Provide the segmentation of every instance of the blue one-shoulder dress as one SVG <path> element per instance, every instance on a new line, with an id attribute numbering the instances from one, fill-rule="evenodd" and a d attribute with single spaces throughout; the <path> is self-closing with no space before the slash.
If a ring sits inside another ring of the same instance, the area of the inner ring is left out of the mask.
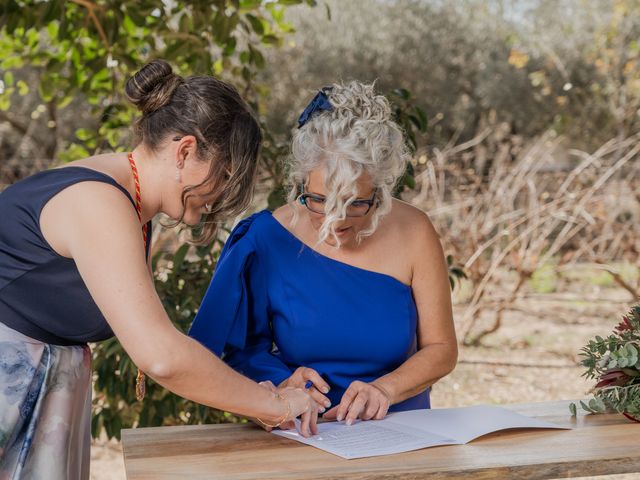
<path id="1" fill-rule="evenodd" d="M 337 405 L 348 386 L 355 380 L 370 382 L 394 370 L 416 352 L 418 316 L 411 287 L 388 275 L 355 267 L 320 254 L 304 244 L 265 210 L 245 219 L 233 230 L 222 251 L 211 282 L 189 334 L 225 360 L 233 368 L 256 381 L 270 380 L 277 385 L 291 375 L 296 368 L 302 366 L 313 368 L 323 376 L 332 388 L 328 395 L 333 405 Z M 428 390 L 391 407 L 390 411 L 430 408 Z"/>

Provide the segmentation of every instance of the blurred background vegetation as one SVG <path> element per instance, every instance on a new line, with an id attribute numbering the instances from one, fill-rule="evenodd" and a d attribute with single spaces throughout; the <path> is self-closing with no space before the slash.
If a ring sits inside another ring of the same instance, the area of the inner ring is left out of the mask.
<path id="1" fill-rule="evenodd" d="M 627 304 L 640 298 L 640 0 L 456 0 L 309 0 L 125 1 L 105 0 L 1 0 L 0 5 L 0 188 L 54 164 L 106 151 L 131 149 L 131 125 L 135 113 L 123 99 L 123 84 L 130 75 L 151 58 L 166 58 L 181 75 L 214 73 L 234 83 L 259 114 L 265 134 L 255 209 L 278 206 L 282 200 L 283 166 L 294 121 L 318 88 L 337 80 L 375 81 L 392 102 L 414 152 L 412 163 L 398 191 L 402 198 L 427 211 L 440 233 L 454 279 L 467 275 L 456 292 L 458 332 L 464 347 L 480 346 L 500 330 L 506 314 L 522 307 L 521 299 L 568 290 L 583 278 L 617 287 Z M 122 426 L 234 421 L 234 417 L 180 399 L 151 384 L 145 402 L 134 402 L 134 368 L 115 340 L 94 346 L 95 386 L 94 435 L 118 436 Z M 182 329 L 188 328 L 213 270 L 221 239 L 204 248 L 185 245 L 184 238 L 158 228 L 154 233 L 154 269 L 158 290 L 174 322 Z"/>

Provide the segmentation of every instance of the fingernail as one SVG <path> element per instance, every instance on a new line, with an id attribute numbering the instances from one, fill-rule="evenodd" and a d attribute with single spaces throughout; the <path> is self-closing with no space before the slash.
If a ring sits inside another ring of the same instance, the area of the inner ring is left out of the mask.
<path id="1" fill-rule="evenodd" d="M 324 402 L 326 403 L 324 404 L 326 408 L 329 408 L 331 406 L 331 402 L 327 401 L 328 402 Z"/>
<path id="2" fill-rule="evenodd" d="M 327 393 L 329 392 L 329 388 L 327 387 L 323 387 L 322 390 L 323 393 Z"/>
<path id="3" fill-rule="evenodd" d="M 353 422 L 353 420 L 351 419 L 347 419 L 346 424 L 347 426 L 351 426 Z"/>
<path id="4" fill-rule="evenodd" d="M 326 411 L 324 407 L 319 407 L 319 411 L 320 413 L 324 413 Z"/>
<path id="5" fill-rule="evenodd" d="M 338 422 L 342 421 L 344 417 L 343 416 L 342 414 L 338 414 L 337 416 L 337 420 Z"/>

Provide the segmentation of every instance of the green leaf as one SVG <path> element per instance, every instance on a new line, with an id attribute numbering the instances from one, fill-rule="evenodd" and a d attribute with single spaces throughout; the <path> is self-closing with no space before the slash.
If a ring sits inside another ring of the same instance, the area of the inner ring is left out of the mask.
<path id="1" fill-rule="evenodd" d="M 261 20 L 256 17 L 256 16 L 251 14 L 247 14 L 246 17 L 249 22 L 250 23 L 253 30 L 259 35 L 263 35 L 265 31 L 264 25 L 263 24 Z"/>
<path id="2" fill-rule="evenodd" d="M 593 411 L 584 401 L 580 400 L 579 402 L 581 406 L 584 410 L 588 412 L 593 413 Z"/>
<path id="3" fill-rule="evenodd" d="M 572 416 L 577 416 L 577 411 L 576 404 L 572 402 L 572 403 L 569 404 L 569 409 Z"/>
<path id="4" fill-rule="evenodd" d="M 57 37 L 58 33 L 59 23 L 57 22 L 49 22 L 46 28 L 47 28 L 47 32 L 50 38 L 50 39 L 54 39 Z"/>
<path id="5" fill-rule="evenodd" d="M 272 34 L 267 34 L 262 37 L 262 42 L 266 44 L 274 45 L 278 45 L 281 43 L 281 39 L 277 36 Z"/>
<path id="6" fill-rule="evenodd" d="M 248 10 L 252 10 L 257 8 L 261 6 L 262 2 L 261 0 L 241 0 L 240 3 L 240 8 L 243 9 Z"/>
<path id="7" fill-rule="evenodd" d="M 186 255 L 188 252 L 190 245 L 188 244 L 183 244 L 177 251 L 173 259 L 173 270 L 177 272 L 181 268 Z"/>
<path id="8" fill-rule="evenodd" d="M 72 102 L 73 98 L 71 95 L 68 95 L 58 101 L 57 107 L 60 109 L 62 109 L 69 105 Z"/>
<path id="9" fill-rule="evenodd" d="M 0 111 L 8 111 L 11 105 L 9 97 L 9 95 L 3 95 L 1 96 L 0 97 Z"/>
<path id="10" fill-rule="evenodd" d="M 91 79 L 90 85 L 90 89 L 93 90 L 105 89 L 109 89 L 110 83 L 110 72 L 107 68 L 103 68 L 93 75 Z"/>
<path id="11" fill-rule="evenodd" d="M 251 60 L 254 65 L 256 65 L 256 67 L 260 69 L 264 68 L 265 64 L 265 60 L 264 57 L 260 51 L 256 49 L 250 47 L 251 55 Z"/>
<path id="12" fill-rule="evenodd" d="M 42 23 L 50 23 L 54 21 L 60 19 L 63 13 L 63 2 L 60 0 L 48 0 L 42 16 Z"/>
<path id="13" fill-rule="evenodd" d="M 607 409 L 605 404 L 602 399 L 598 397 L 594 397 L 595 410 L 601 413 L 605 413 Z"/>
<path id="14" fill-rule="evenodd" d="M 422 108 L 416 107 L 415 112 L 416 110 L 416 114 L 420 121 L 420 130 L 423 132 L 427 130 L 428 124 L 428 118 L 425 112 L 421 109 Z"/>
<path id="15" fill-rule="evenodd" d="M 268 210 L 273 211 L 286 203 L 287 191 L 283 185 L 280 185 L 273 189 L 270 193 L 268 197 Z"/>
<path id="16" fill-rule="evenodd" d="M 411 95 L 409 91 L 403 88 L 393 89 L 393 93 L 404 100 L 409 100 L 409 99 Z"/>
<path id="17" fill-rule="evenodd" d="M 6 71 L 4 75 L 4 82 L 6 87 L 12 87 L 14 84 L 14 77 L 13 72 L 9 71 Z"/>
<path id="18" fill-rule="evenodd" d="M 122 25 L 125 32 L 132 36 L 137 32 L 137 28 L 138 28 L 136 24 L 133 20 L 130 15 L 125 15 L 122 21 Z"/>
<path id="19" fill-rule="evenodd" d="M 29 90 L 29 87 L 27 83 L 23 80 L 19 80 L 16 85 L 18 89 L 18 93 L 20 96 L 24 96 L 28 94 Z"/>
<path id="20" fill-rule="evenodd" d="M 85 128 L 81 128 L 76 130 L 75 134 L 78 139 L 82 141 L 86 141 L 90 139 L 95 136 L 95 133 Z"/>
<path id="21" fill-rule="evenodd" d="M 235 37 L 230 37 L 223 50 L 223 56 L 224 56 L 228 57 L 234 54 L 235 50 L 236 50 L 237 42 Z"/>
<path id="22" fill-rule="evenodd" d="M 14 69 L 18 69 L 23 67 L 24 63 L 21 57 L 15 55 L 4 59 L 0 63 L 0 68 L 7 70 Z"/>
<path id="23" fill-rule="evenodd" d="M 45 103 L 51 101 L 55 93 L 55 83 L 44 80 L 39 85 L 39 92 L 40 96 Z"/>

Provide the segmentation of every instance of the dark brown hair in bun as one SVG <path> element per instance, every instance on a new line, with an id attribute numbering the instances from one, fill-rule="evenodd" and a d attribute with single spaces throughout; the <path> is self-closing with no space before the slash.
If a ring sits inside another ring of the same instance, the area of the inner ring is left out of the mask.
<path id="1" fill-rule="evenodd" d="M 178 75 L 174 74 L 171 66 L 165 60 L 154 60 L 145 66 L 126 82 L 125 93 L 130 102 L 134 104 L 143 114 L 154 112 L 169 102 L 177 86 L 185 81 Z"/>
<path id="2" fill-rule="evenodd" d="M 212 185 L 210 193 L 215 194 L 218 199 L 213 205 L 211 213 L 206 215 L 201 234 L 197 239 L 199 243 L 205 243 L 214 236 L 218 222 L 240 213 L 247 208 L 252 197 L 262 136 L 259 125 L 249 107 L 232 85 L 212 76 L 196 76 L 185 78 L 175 74 L 169 64 L 163 60 L 153 60 L 128 80 L 125 87 L 126 97 L 143 113 L 134 126 L 138 141 L 154 152 L 172 138 L 193 135 L 197 140 L 197 153 L 200 160 L 209 163 L 209 173 L 203 184 L 185 187 L 182 196 L 183 206 L 194 189 L 202 185 Z"/>

